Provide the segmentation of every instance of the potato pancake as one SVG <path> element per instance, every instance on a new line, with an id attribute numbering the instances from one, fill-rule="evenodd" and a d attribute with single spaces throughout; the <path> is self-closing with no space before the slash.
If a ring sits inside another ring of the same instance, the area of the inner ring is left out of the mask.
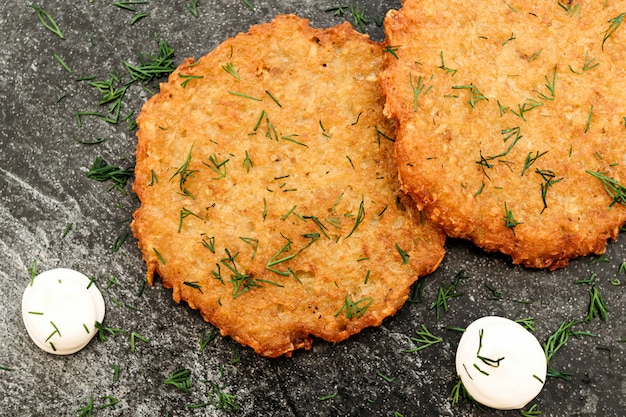
<path id="1" fill-rule="evenodd" d="M 472 240 L 478 247 L 510 255 L 514 263 L 530 267 L 555 269 L 566 266 L 571 258 L 604 252 L 608 239 L 615 239 L 626 220 L 626 25 L 620 25 L 626 14 L 626 2 L 538 1 L 459 1 L 434 2 L 406 0 L 399 10 L 390 11 L 385 19 L 386 43 L 385 67 L 379 79 L 386 97 L 385 114 L 399 121 L 395 155 L 402 187 L 432 221 L 442 226 L 449 236 Z"/>
<path id="2" fill-rule="evenodd" d="M 435 270 L 444 255 L 445 233 L 437 226 L 422 217 L 410 198 L 399 193 L 400 186 L 392 156 L 396 125 L 382 115 L 383 96 L 377 78 L 383 64 L 382 46 L 345 24 L 327 29 L 310 28 L 308 21 L 288 14 L 229 39 L 197 61 L 187 58 L 144 106 L 138 118 L 136 177 L 133 187 L 141 202 L 131 225 L 147 265 L 147 281 L 152 284 L 155 273 L 172 292 L 175 302 L 184 301 L 222 332 L 266 357 L 290 356 L 295 349 L 310 349 L 314 337 L 339 342 L 367 327 L 380 325 L 384 318 L 394 314 L 407 300 L 411 285 L 420 277 Z"/>

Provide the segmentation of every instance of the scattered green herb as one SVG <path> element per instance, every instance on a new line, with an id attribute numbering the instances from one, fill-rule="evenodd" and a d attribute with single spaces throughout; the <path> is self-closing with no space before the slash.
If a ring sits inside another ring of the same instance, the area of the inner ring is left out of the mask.
<path id="1" fill-rule="evenodd" d="M 254 7 L 251 1 L 249 0 L 244 0 L 245 5 L 252 11 L 254 11 Z"/>
<path id="2" fill-rule="evenodd" d="M 205 349 L 208 344 L 216 338 L 217 334 L 214 328 L 208 333 L 207 335 L 203 329 L 203 331 L 200 336 L 199 348 L 199 352 L 201 352 Z"/>
<path id="3" fill-rule="evenodd" d="M 505 226 L 508 228 L 512 229 L 514 234 L 514 229 L 517 225 L 522 224 L 522 222 L 518 222 L 514 217 L 512 211 L 508 209 L 506 202 L 504 204 L 505 214 L 505 218 L 504 216 L 505 222 Z"/>
<path id="4" fill-rule="evenodd" d="M 589 304 L 589 310 L 587 315 L 584 320 L 586 322 L 590 321 L 594 318 L 598 318 L 603 321 L 608 321 L 608 309 L 604 300 L 601 294 L 594 284 L 589 291 L 589 295 L 590 299 Z"/>
<path id="5" fill-rule="evenodd" d="M 409 260 L 409 253 L 404 250 L 396 243 L 395 246 L 396 249 L 400 255 L 403 264 L 407 264 Z"/>
<path id="6" fill-rule="evenodd" d="M 422 75 L 418 76 L 416 85 L 413 81 L 412 73 L 410 73 L 409 76 L 410 85 L 412 89 L 413 93 L 413 111 L 415 112 L 417 111 L 419 95 L 421 94 L 425 87 L 423 83 L 422 82 Z M 422 94 L 425 94 L 428 90 L 427 91 Z"/>
<path id="7" fill-rule="evenodd" d="M 61 65 L 64 70 L 70 74 L 74 73 L 73 72 L 72 70 L 58 54 L 53 54 L 53 56 L 57 62 Z"/>
<path id="8" fill-rule="evenodd" d="M 209 399 L 209 403 L 201 403 L 191 404 L 187 407 L 191 409 L 203 408 L 211 405 L 221 410 L 228 411 L 236 411 L 241 408 L 235 403 L 236 396 L 228 393 L 223 390 L 228 386 L 223 386 L 221 387 L 216 383 L 212 381 L 208 381 L 211 387 L 211 391 L 208 393 Z"/>
<path id="9" fill-rule="evenodd" d="M 601 65 L 597 62 L 596 62 L 595 58 L 591 58 L 589 57 L 589 53 L 587 50 L 585 57 L 585 61 L 582 67 L 582 68 L 581 72 L 578 72 L 573 69 L 571 65 L 569 67 L 570 71 L 577 74 L 581 74 L 583 72 L 591 70 Z"/>
<path id="10" fill-rule="evenodd" d="M 181 231 L 184 219 L 188 217 L 189 216 L 193 216 L 199 219 L 201 219 L 201 217 L 190 210 L 184 207 L 180 210 L 179 222 L 178 233 L 182 232 Z"/>
<path id="11" fill-rule="evenodd" d="M 484 284 L 487 289 L 491 292 L 491 296 L 487 298 L 490 300 L 501 300 L 503 296 L 501 290 L 497 289 L 488 282 Z"/>
<path id="12" fill-rule="evenodd" d="M 133 168 L 122 169 L 116 166 L 108 164 L 103 158 L 97 157 L 87 173 L 88 178 L 101 182 L 112 181 L 114 185 L 110 189 L 116 189 L 125 194 L 127 193 L 124 189 L 127 182 L 133 175 Z"/>
<path id="13" fill-rule="evenodd" d="M 603 38 L 602 45 L 602 50 L 604 50 L 604 46 L 606 42 L 617 30 L 621 25 L 623 20 L 626 15 L 626 13 L 623 13 L 613 18 L 608 21 L 610 23 L 609 27 L 605 33 Z"/>
<path id="14" fill-rule="evenodd" d="M 445 71 L 446 73 L 452 75 L 450 76 L 454 76 L 456 74 L 457 70 L 455 69 L 448 68 L 445 64 L 444 60 L 443 51 L 440 52 L 441 65 L 437 67 Z"/>
<path id="15" fill-rule="evenodd" d="M 547 339 L 543 346 L 547 362 L 549 363 L 558 350 L 563 347 L 571 336 L 578 338 L 582 336 L 596 336 L 587 332 L 577 332 L 572 330 L 572 327 L 582 322 L 582 321 L 573 319 L 569 321 L 563 321 L 557 330 L 551 335 Z"/>
<path id="16" fill-rule="evenodd" d="M 540 175 L 544 182 L 541 185 L 541 193 L 543 204 L 543 209 L 541 210 L 541 214 L 548 207 L 547 202 L 547 194 L 549 187 L 561 181 L 564 178 L 555 179 L 556 175 L 552 170 L 542 170 L 536 169 L 534 172 Z"/>
<path id="17" fill-rule="evenodd" d="M 148 343 L 148 339 L 141 335 L 135 332 L 130 333 L 130 345 L 131 353 L 134 353 L 136 349 L 136 340 L 139 340 L 145 343 Z"/>
<path id="18" fill-rule="evenodd" d="M 175 65 L 173 60 L 174 50 L 170 48 L 166 41 L 157 37 L 156 39 L 159 45 L 158 56 L 148 55 L 138 55 L 139 63 L 137 66 L 125 61 L 124 64 L 133 81 L 141 81 L 146 83 L 156 78 L 167 75 L 174 71 Z"/>
<path id="19" fill-rule="evenodd" d="M 93 408 L 94 406 L 93 397 L 90 397 L 89 403 L 84 407 L 78 410 L 77 409 L 78 415 L 80 417 L 91 417 L 93 414 Z"/>
<path id="20" fill-rule="evenodd" d="M 302 236 L 310 240 L 307 244 L 297 251 L 289 255 L 280 257 L 285 253 L 290 251 L 292 242 L 290 239 L 287 239 L 287 243 L 273 255 L 267 263 L 266 268 L 271 271 L 280 275 L 286 276 L 293 275 L 293 271 L 289 268 L 286 270 L 280 270 L 276 268 L 276 266 L 284 263 L 294 258 L 320 238 L 320 235 L 316 233 L 308 234 Z"/>
<path id="21" fill-rule="evenodd" d="M 550 80 L 547 75 L 545 78 L 546 82 L 545 86 L 548 90 L 548 94 L 547 95 L 543 93 L 539 92 L 538 93 L 538 97 L 543 100 L 552 101 L 554 100 L 555 96 L 555 90 L 556 80 L 557 68 L 555 65 L 553 72 L 552 77 Z"/>
<path id="22" fill-rule="evenodd" d="M 346 239 L 350 237 L 355 231 L 359 225 L 363 222 L 365 216 L 364 203 L 363 197 L 360 203 L 354 226 L 353 227 L 350 232 L 346 235 Z"/>
<path id="23" fill-rule="evenodd" d="M 461 89 L 469 91 L 469 97 L 468 104 L 474 109 L 477 103 L 484 100 L 488 101 L 487 97 L 484 96 L 477 87 L 472 84 L 467 85 L 454 85 L 450 88 L 457 90 Z"/>
<path id="24" fill-rule="evenodd" d="M 604 173 L 591 171 L 587 170 L 586 172 L 591 175 L 599 179 L 602 183 L 605 190 L 613 200 L 609 206 L 610 207 L 617 203 L 624 205 L 626 205 L 626 187 L 614 179 L 608 176 Z"/>
<path id="25" fill-rule="evenodd" d="M 186 6 L 188 7 L 187 8 L 194 17 L 197 18 L 198 16 L 198 6 L 199 0 L 192 0 L 190 4 Z"/>
<path id="26" fill-rule="evenodd" d="M 73 223 L 67 223 L 65 228 L 62 234 L 61 238 L 65 238 L 71 230 L 73 226 Z"/>
<path id="27" fill-rule="evenodd" d="M 388 45 L 383 49 L 383 53 L 388 53 L 395 57 L 397 59 L 399 59 L 397 52 L 399 48 L 398 46 L 394 46 Z"/>
<path id="28" fill-rule="evenodd" d="M 340 17 L 344 15 L 345 13 L 345 7 L 347 6 L 336 6 L 325 10 L 325 12 L 333 12 L 334 16 Z"/>
<path id="29" fill-rule="evenodd" d="M 44 27 L 56 35 L 61 39 L 64 39 L 64 36 L 62 32 L 56 22 L 53 18 L 47 11 L 40 7 L 32 5 L 27 6 L 31 8 L 36 12 L 37 16 Z"/>
<path id="30" fill-rule="evenodd" d="M 363 298 L 357 301 L 352 300 L 349 294 L 346 294 L 344 302 L 340 309 L 335 314 L 335 318 L 345 311 L 345 316 L 349 319 L 362 317 L 365 313 L 374 300 L 371 296 Z"/>
<path id="31" fill-rule="evenodd" d="M 539 151 L 537 151 L 534 156 L 532 156 L 532 152 L 529 152 L 526 158 L 521 174 L 521 176 L 523 176 L 527 169 L 540 157 L 546 154 L 548 152 L 546 151 L 542 152 L 544 153 L 539 153 Z"/>
<path id="32" fill-rule="evenodd" d="M 205 78 L 201 75 L 193 75 L 183 74 L 179 73 L 179 77 L 184 79 L 185 80 L 181 83 L 181 87 L 183 88 L 186 88 L 187 84 L 192 80 L 196 79 L 200 79 Z"/>
<path id="33" fill-rule="evenodd" d="M 184 281 L 183 284 L 192 288 L 197 289 L 200 293 L 204 293 L 202 292 L 202 288 L 200 284 L 197 283 L 199 282 L 194 281 L 192 282 L 188 281 Z"/>
<path id="34" fill-rule="evenodd" d="M 360 29 L 363 33 L 365 30 L 365 25 L 370 24 L 369 19 L 365 15 L 365 11 L 358 4 L 355 6 L 350 6 L 350 10 L 352 17 L 354 21 L 354 25 Z"/>
<path id="35" fill-rule="evenodd" d="M 338 394 L 336 391 L 335 393 L 326 395 L 319 398 L 318 397 L 318 401 L 325 401 L 336 398 Z"/>
<path id="36" fill-rule="evenodd" d="M 538 404 L 534 404 L 527 410 L 521 410 L 519 414 L 523 417 L 530 417 L 537 416 L 541 415 L 541 411 L 538 410 L 537 405 Z"/>
<path id="37" fill-rule="evenodd" d="M 529 331 L 534 333 L 535 329 L 534 318 L 530 317 L 527 318 L 517 319 L 516 318 L 515 322 L 521 325 Z"/>
<path id="38" fill-rule="evenodd" d="M 433 335 L 422 323 L 421 330 L 416 330 L 417 337 L 412 337 L 409 339 L 419 344 L 416 348 L 405 350 L 405 352 L 410 353 L 416 352 L 427 348 L 435 344 L 443 342 L 443 338 Z"/>
<path id="39" fill-rule="evenodd" d="M 101 401 L 109 401 L 99 406 L 98 409 L 114 408 L 119 402 L 119 399 L 115 397 L 111 396 L 103 396 L 105 397 L 101 397 Z"/>
<path id="40" fill-rule="evenodd" d="M 386 382 L 389 383 L 393 382 L 394 378 L 387 376 L 384 374 L 380 372 L 377 372 L 377 376 L 378 376 Z"/>
<path id="41" fill-rule="evenodd" d="M 164 384 L 171 385 L 175 387 L 184 393 L 188 394 L 192 385 L 190 378 L 191 374 L 191 371 L 182 367 L 180 367 L 173 372 L 169 377 L 164 380 Z"/>

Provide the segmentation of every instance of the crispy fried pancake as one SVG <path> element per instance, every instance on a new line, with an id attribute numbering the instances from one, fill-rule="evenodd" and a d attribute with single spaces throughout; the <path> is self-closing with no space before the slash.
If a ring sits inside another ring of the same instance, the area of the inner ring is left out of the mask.
<path id="1" fill-rule="evenodd" d="M 436 224 L 440 224 L 450 236 L 470 239 L 482 248 L 510 255 L 514 262 L 531 267 L 556 269 L 565 266 L 573 257 L 604 252 L 608 238 L 615 239 L 626 220 L 626 26 L 619 27 L 625 11 L 623 2 L 477 1 L 430 2 L 406 0 L 398 11 L 390 11 L 385 19 L 386 43 L 385 69 L 379 78 L 386 96 L 385 113 L 399 122 L 395 155 L 402 187 Z"/>
<path id="2" fill-rule="evenodd" d="M 249 32 L 229 39 L 198 61 L 187 59 L 170 77 L 158 93 L 145 104 L 140 114 L 134 189 L 141 201 L 131 225 L 147 265 L 148 283 L 156 273 L 178 302 L 183 300 L 227 335 L 267 357 L 290 355 L 295 349 L 311 347 L 313 336 L 338 342 L 394 314 L 406 301 L 410 287 L 418 277 L 433 272 L 443 257 L 445 235 L 440 228 L 421 218 L 410 198 L 399 194 L 399 184 L 392 158 L 395 125 L 382 115 L 383 96 L 376 78 L 382 66 L 382 47 L 346 24 L 324 30 L 310 28 L 308 21 L 292 16 L 280 16 L 270 23 L 252 27 Z"/>

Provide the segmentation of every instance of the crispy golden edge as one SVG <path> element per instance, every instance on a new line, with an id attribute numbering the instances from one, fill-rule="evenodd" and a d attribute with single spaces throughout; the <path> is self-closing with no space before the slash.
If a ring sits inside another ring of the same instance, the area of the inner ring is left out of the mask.
<path id="1" fill-rule="evenodd" d="M 249 32 L 229 39 L 199 60 L 187 59 L 144 106 L 138 118 L 136 179 L 133 188 L 142 202 L 131 225 L 147 266 L 146 278 L 151 285 L 156 274 L 173 293 L 174 301 L 186 303 L 227 335 L 267 357 L 290 356 L 295 349 L 310 349 L 314 337 L 339 342 L 367 327 L 380 325 L 384 318 L 394 314 L 405 302 L 414 280 L 435 270 L 443 258 L 445 235 L 433 224 L 423 219 L 412 202 L 397 193 L 400 187 L 391 156 L 395 124 L 382 117 L 382 98 L 376 77 L 382 65 L 381 46 L 345 24 L 324 30 L 311 28 L 306 20 L 291 16 L 278 16 L 273 22 L 252 27 Z M 259 286 L 250 286 L 235 297 L 233 270 L 251 278 Z M 183 185 L 177 173 L 188 155 L 192 155 L 188 168 L 193 172 Z M 216 161 L 229 160 L 224 178 L 209 167 Z M 298 57 L 299 66 L 276 66 L 276 59 L 292 59 Z M 293 258 L 270 269 L 268 261 L 296 254 Z M 246 173 L 244 149 L 255 165 Z M 215 237 L 214 253 L 202 244 Z M 225 70 L 231 62 L 240 80 Z M 284 187 L 293 187 L 292 192 L 277 193 Z M 183 208 L 193 213 L 182 219 Z M 308 62 L 301 59 L 306 50 Z M 362 213 L 361 226 L 355 226 Z M 330 60 L 322 63 L 318 55 Z M 296 196 L 292 202 L 286 196 Z"/>
<path id="2" fill-rule="evenodd" d="M 604 9 L 601 4 L 547 2 L 500 2 L 468 1 L 451 4 L 406 0 L 400 10 L 389 12 L 385 20 L 386 43 L 395 53 L 385 55 L 385 69 L 379 78 L 386 97 L 385 114 L 400 121 L 395 153 L 403 190 L 412 196 L 430 219 L 441 225 L 449 236 L 469 239 L 482 248 L 510 255 L 514 263 L 530 267 L 555 269 L 565 267 L 571 258 L 604 252 L 608 239 L 615 239 L 626 220 L 626 209 L 622 203 L 614 203 L 601 181 L 588 172 L 600 172 L 622 185 L 626 184 L 626 126 L 623 118 L 626 113 L 624 68 L 626 29 L 617 29 L 603 42 L 610 25 L 609 19 L 621 14 L 614 4 Z M 507 152 L 508 147 L 518 137 L 513 128 L 519 128 L 520 140 Z M 522 173 L 528 160 L 534 162 Z M 551 98 L 550 85 L 556 95 Z"/>

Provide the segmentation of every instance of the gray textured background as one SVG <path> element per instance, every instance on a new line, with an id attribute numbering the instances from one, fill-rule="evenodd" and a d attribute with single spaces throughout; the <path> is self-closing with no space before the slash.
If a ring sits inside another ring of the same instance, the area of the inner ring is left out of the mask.
<path id="1" fill-rule="evenodd" d="M 456 380 L 453 354 L 461 333 L 445 327 L 465 327 L 473 319 L 493 313 L 511 318 L 534 317 L 537 338 L 542 342 L 564 321 L 587 316 L 589 285 L 573 283 L 597 273 L 596 283 L 610 309 L 608 322 L 597 319 L 575 326 L 576 331 L 592 332 L 596 337 L 571 338 L 549 365 L 571 374 L 571 381 L 549 378 L 540 396 L 532 403 L 546 416 L 622 416 L 626 414 L 626 380 L 624 374 L 626 340 L 626 273 L 618 274 L 619 266 L 626 261 L 624 236 L 609 245 L 605 258 L 580 258 L 557 272 L 533 271 L 511 265 L 507 258 L 484 253 L 465 242 L 452 240 L 447 243 L 447 255 L 439 270 L 425 279 L 421 302 L 417 297 L 378 329 L 373 327 L 339 345 L 316 341 L 311 351 L 297 352 L 293 358 L 265 359 L 219 335 L 200 352 L 199 338 L 214 329 L 195 312 L 174 302 L 158 280 L 153 288 L 143 288 L 144 265 L 129 228 L 129 220 L 138 203 L 128 184 L 124 194 L 85 176 L 96 156 L 122 168 L 134 166 L 135 132 L 124 122 L 113 124 L 87 117 L 79 127 L 74 113 L 81 111 L 107 111 L 98 105 L 99 93 L 79 78 L 91 76 L 103 81 L 114 71 L 128 81 L 123 62 L 137 62 L 138 53 L 157 53 L 156 33 L 176 51 L 176 64 L 188 56 L 200 57 L 228 37 L 282 13 L 294 13 L 310 19 L 313 26 L 326 27 L 351 19 L 350 7 L 362 9 L 370 22 L 364 28 L 375 40 L 383 40 L 383 29 L 377 24 L 388 9 L 400 7 L 400 1 L 347 1 L 343 17 L 326 10 L 338 4 L 333 1 L 251 1 L 253 11 L 241 0 L 199 0 L 197 19 L 186 9 L 191 0 L 153 1 L 133 5 L 135 12 L 115 6 L 112 1 L 42 1 L 38 4 L 52 15 L 66 37 L 63 41 L 43 27 L 27 1 L 0 1 L 0 333 L 0 416 L 73 416 L 93 401 L 93 416 L 224 416 L 395 416 L 516 416 L 520 411 L 481 411 L 468 402 L 452 407 L 448 396 Z M 82 352 L 62 358 L 40 351 L 28 338 L 20 316 L 21 297 L 35 260 L 39 271 L 66 266 L 96 277 L 107 304 L 106 326 L 125 330 L 103 342 L 94 339 Z M 466 275 L 458 284 L 461 295 L 449 301 L 449 310 L 437 318 L 432 306 L 440 287 L 448 287 L 461 270 Z M 125 96 L 122 116 L 132 113 L 131 121 L 158 84 L 144 88 L 134 83 Z M 191 410 L 189 404 L 206 403 L 214 396 L 211 381 L 233 396 L 239 410 L 227 412 L 213 405 Z M 415 354 L 404 352 L 416 346 L 411 338 L 423 323 L 445 341 Z M 192 386 L 188 395 L 162 382 L 179 366 L 190 370 Z M 135 353 L 130 350 L 130 334 L 136 332 L 149 342 L 137 341 Z M 54 57 L 55 53 L 73 70 L 70 75 Z M 117 252 L 112 249 L 117 239 L 129 235 Z M 105 140 L 96 146 L 79 143 L 100 138 Z M 131 25 L 135 13 L 147 14 Z M 502 293 L 496 301 L 490 287 Z"/>

